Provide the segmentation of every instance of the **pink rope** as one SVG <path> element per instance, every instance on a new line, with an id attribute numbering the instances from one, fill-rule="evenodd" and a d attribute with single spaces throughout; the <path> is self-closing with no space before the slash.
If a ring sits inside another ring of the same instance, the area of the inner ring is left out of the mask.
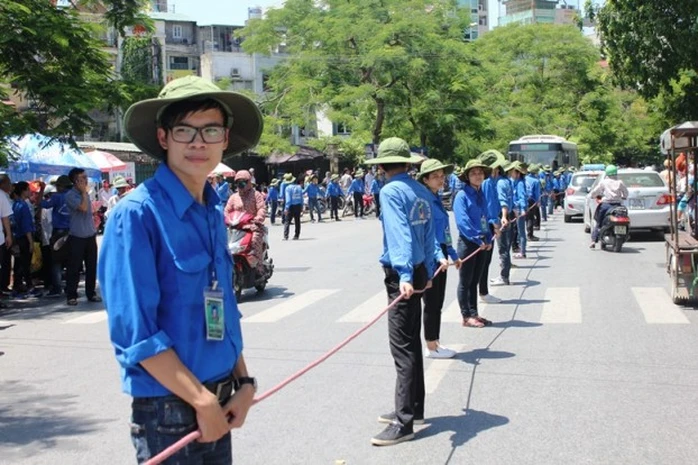
<path id="1" fill-rule="evenodd" d="M 265 400 L 325 361 L 329 358 L 334 355 L 381 319 L 386 313 L 392 309 L 404 298 L 404 294 L 401 294 L 395 299 L 369 322 L 353 333 L 322 356 L 305 367 L 287 378 L 280 383 L 254 399 L 253 405 Z M 145 462 L 145 465 L 158 465 L 192 442 L 201 437 L 201 431 L 195 431 L 188 434 L 170 446 L 154 457 Z M 471 259 L 483 249 L 478 249 L 465 258 L 460 262 L 465 262 Z M 435 277 L 441 272 L 453 264 L 441 265 L 437 270 L 434 276 Z M 414 294 L 420 294 L 426 291 L 426 289 L 414 290 Z"/>

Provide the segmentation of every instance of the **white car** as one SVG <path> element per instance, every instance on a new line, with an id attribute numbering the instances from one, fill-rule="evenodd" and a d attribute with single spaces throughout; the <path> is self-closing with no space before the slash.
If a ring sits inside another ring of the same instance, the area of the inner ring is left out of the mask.
<path id="1" fill-rule="evenodd" d="M 589 189 L 601 173 L 601 171 L 580 171 L 573 174 L 568 187 L 565 192 L 564 203 L 564 222 L 569 223 L 574 217 L 583 217 L 586 200 Z"/>
<path id="2" fill-rule="evenodd" d="M 622 203 L 628 208 L 631 229 L 647 229 L 659 231 L 663 233 L 669 231 L 670 205 L 672 200 L 668 187 L 658 173 L 636 169 L 619 169 L 617 178 L 622 181 L 628 189 L 629 195 L 628 199 Z M 585 232 L 590 232 L 595 225 L 594 216 L 598 204 L 596 199 L 587 194 L 584 211 L 584 224 Z M 591 192 L 607 175 L 603 172 L 589 189 Z"/>

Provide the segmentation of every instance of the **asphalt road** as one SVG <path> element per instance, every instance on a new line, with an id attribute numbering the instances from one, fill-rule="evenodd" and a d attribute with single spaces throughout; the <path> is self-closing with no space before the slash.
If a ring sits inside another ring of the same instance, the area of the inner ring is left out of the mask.
<path id="1" fill-rule="evenodd" d="M 513 271 L 511 286 L 491 290 L 506 302 L 487 306 L 480 312 L 496 324 L 483 329 L 461 328 L 455 303 L 456 273 L 450 271 L 442 334 L 442 344 L 460 350 L 455 360 L 425 361 L 427 383 L 426 424 L 418 429 L 415 441 L 381 449 L 370 445 L 369 439 L 383 428 L 375 418 L 391 410 L 395 376 L 387 342 L 387 326 L 384 318 L 331 359 L 253 409 L 244 428 L 233 432 L 235 462 L 242 465 L 345 464 L 698 464 L 698 343 L 698 312 L 670 304 L 663 241 L 652 235 L 636 235 L 621 254 L 587 250 L 588 240 L 580 223 L 564 224 L 559 213 L 539 233 L 542 241 L 530 247 L 529 258 Z M 0 314 L 0 463 L 16 465 L 122 465 L 136 463 L 129 436 L 129 399 L 120 392 L 118 369 L 107 337 L 105 314 L 99 307 L 83 303 L 69 310 L 62 301 L 25 302 L 20 308 Z M 300 241 L 281 242 L 281 226 L 271 229 L 276 272 L 265 294 L 246 291 L 241 302 L 246 359 L 264 392 L 320 356 L 372 318 L 386 304 L 378 258 L 381 246 L 380 225 L 374 218 L 356 222 L 350 218 L 340 223 L 304 224 Z M 499 270 L 495 259 L 492 275 Z"/>

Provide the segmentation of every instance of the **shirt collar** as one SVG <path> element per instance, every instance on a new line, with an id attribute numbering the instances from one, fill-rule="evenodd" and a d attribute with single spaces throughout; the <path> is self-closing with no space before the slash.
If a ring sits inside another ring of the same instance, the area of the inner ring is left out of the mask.
<path id="1" fill-rule="evenodd" d="M 155 179 L 162 188 L 171 201 L 176 214 L 181 219 L 195 201 L 193 197 L 180 180 L 164 162 L 158 168 L 155 174 Z M 220 203 L 220 198 L 213 187 L 207 181 L 204 190 L 204 197 L 207 208 L 213 208 Z"/>
<path id="2" fill-rule="evenodd" d="M 398 180 L 402 180 L 411 179 L 411 178 L 408 173 L 404 172 L 406 173 L 400 173 L 395 175 L 391 177 L 389 181 L 386 181 L 389 183 Z"/>

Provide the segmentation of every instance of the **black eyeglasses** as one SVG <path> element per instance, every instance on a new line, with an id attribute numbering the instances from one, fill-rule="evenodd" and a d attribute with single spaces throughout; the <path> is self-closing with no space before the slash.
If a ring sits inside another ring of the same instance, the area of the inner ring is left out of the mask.
<path id="1" fill-rule="evenodd" d="M 237 186 L 242 188 L 246 186 L 247 185 L 247 181 L 240 181 L 236 182 L 236 184 Z"/>
<path id="2" fill-rule="evenodd" d="M 173 140 L 180 143 L 192 143 L 196 138 L 197 134 L 200 134 L 203 141 L 210 144 L 219 143 L 225 141 L 225 132 L 226 128 L 223 126 L 214 125 L 202 127 L 199 128 L 187 125 L 178 125 L 172 127 L 171 130 Z"/>

